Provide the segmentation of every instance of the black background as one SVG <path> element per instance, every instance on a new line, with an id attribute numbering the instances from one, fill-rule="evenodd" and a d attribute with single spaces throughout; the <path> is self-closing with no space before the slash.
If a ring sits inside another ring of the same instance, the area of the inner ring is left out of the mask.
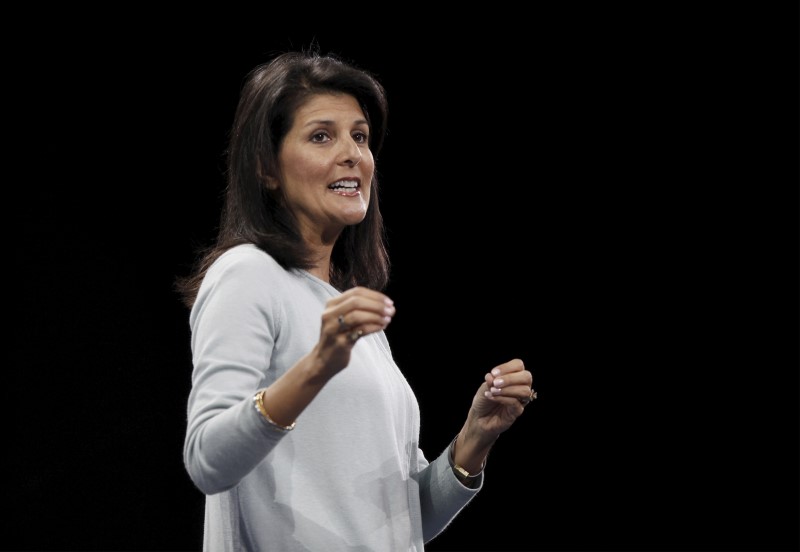
<path id="1" fill-rule="evenodd" d="M 4 365 L 11 381 L 4 406 L 10 495 L 0 547 L 6 550 L 200 550 L 204 500 L 183 471 L 182 446 L 191 365 L 187 313 L 172 290 L 173 278 L 188 271 L 195 246 L 212 239 L 221 202 L 223 151 L 244 73 L 279 51 L 306 46 L 313 40 L 378 75 L 390 93 L 390 134 L 377 166 L 394 270 L 388 291 L 399 309 L 387 333 L 395 356 L 421 402 L 423 450 L 432 458 L 452 439 L 487 368 L 518 356 L 532 369 L 540 398 L 500 440 L 491 454 L 484 491 L 428 549 L 432 551 L 593 550 L 797 550 L 799 537 L 798 322 L 798 13 L 773 14 L 634 11 L 568 6 L 529 13 L 386 14 L 379 24 L 360 19 L 373 6 L 345 5 L 316 21 L 273 14 L 106 14 L 54 13 L 10 22 L 21 38 L 6 49 L 6 195 L 11 357 Z"/>

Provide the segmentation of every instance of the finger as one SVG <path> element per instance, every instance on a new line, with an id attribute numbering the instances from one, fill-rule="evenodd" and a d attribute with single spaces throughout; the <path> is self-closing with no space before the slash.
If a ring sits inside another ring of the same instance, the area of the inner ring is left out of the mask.
<path id="1" fill-rule="evenodd" d="M 378 313 L 384 310 L 388 307 L 393 307 L 393 302 L 388 296 L 370 289 L 361 287 L 357 287 L 349 290 L 339 296 L 328 301 L 323 316 L 343 316 L 354 310 L 364 310 Z"/>
<path id="2" fill-rule="evenodd" d="M 362 337 L 384 330 L 388 324 L 388 322 L 382 322 L 378 324 L 364 323 L 352 327 L 348 330 L 337 334 L 336 337 L 346 343 L 348 342 L 352 344 Z"/>
<path id="3" fill-rule="evenodd" d="M 523 405 L 530 401 L 533 393 L 532 389 L 533 377 L 531 372 L 524 369 L 524 365 L 520 359 L 514 359 L 513 360 L 498 366 L 493 369 L 485 378 L 489 387 L 486 393 L 486 397 L 499 397 L 514 398 L 520 401 Z"/>
<path id="4" fill-rule="evenodd" d="M 338 327 L 336 331 L 339 333 L 346 333 L 352 330 L 357 329 L 372 332 L 385 329 L 392 320 L 392 316 L 393 312 L 384 312 L 378 313 L 363 311 L 354 311 L 344 315 L 339 315 L 337 318 Z"/>
<path id="5" fill-rule="evenodd" d="M 365 331 L 375 331 L 385 328 L 391 321 L 396 311 L 394 305 L 384 300 L 378 300 L 374 297 L 354 296 L 325 311 L 323 315 L 323 321 L 329 320 L 335 316 L 335 325 L 331 331 L 345 333 L 355 329 L 361 329 Z"/>
<path id="6" fill-rule="evenodd" d="M 533 378 L 531 372 L 525 369 L 524 364 L 520 359 L 514 359 L 506 363 L 497 366 L 491 370 L 490 375 L 494 378 L 500 378 L 513 384 L 532 385 Z"/>
<path id="7" fill-rule="evenodd" d="M 380 302 L 382 301 L 392 305 L 391 299 L 383 293 L 361 286 L 357 286 L 347 290 L 338 296 L 329 300 L 327 306 L 333 308 L 345 303 L 355 297 L 370 299 Z"/>
<path id="8" fill-rule="evenodd" d="M 386 314 L 394 312 L 394 304 L 392 300 L 383 294 L 376 295 L 371 293 L 365 294 L 351 295 L 339 303 L 336 308 L 340 313 L 345 314 L 351 311 L 363 311 Z"/>
<path id="9" fill-rule="evenodd" d="M 491 373 L 496 376 L 504 374 L 515 372 L 520 372 L 525 370 L 525 365 L 521 359 L 513 359 L 509 361 L 499 365 L 492 369 Z"/>
<path id="10" fill-rule="evenodd" d="M 532 392 L 532 387 L 526 384 L 524 385 L 510 385 L 505 381 L 500 381 L 496 380 L 489 384 L 489 388 L 486 392 L 487 396 L 498 397 L 510 397 L 520 399 L 528 398 Z"/>
<path id="11" fill-rule="evenodd" d="M 494 374 L 487 374 L 486 381 L 493 387 L 501 388 L 513 386 L 518 386 L 531 387 L 533 381 L 532 374 L 526 370 L 521 372 L 516 372 L 503 374 L 495 376 Z"/>

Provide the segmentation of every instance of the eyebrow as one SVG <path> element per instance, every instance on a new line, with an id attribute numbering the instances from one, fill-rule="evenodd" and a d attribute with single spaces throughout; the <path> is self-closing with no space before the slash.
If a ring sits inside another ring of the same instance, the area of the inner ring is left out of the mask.
<path id="1" fill-rule="evenodd" d="M 307 122 L 304 126 L 314 126 L 319 125 L 330 126 L 335 124 L 335 121 L 331 120 L 323 119 L 316 119 Z M 353 122 L 354 125 L 368 125 L 368 121 L 365 119 L 358 119 Z"/>

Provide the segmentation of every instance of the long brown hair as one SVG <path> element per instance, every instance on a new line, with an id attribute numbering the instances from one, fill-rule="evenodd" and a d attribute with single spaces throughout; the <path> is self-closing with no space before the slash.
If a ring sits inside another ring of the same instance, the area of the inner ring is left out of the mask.
<path id="1" fill-rule="evenodd" d="M 176 278 L 175 287 L 186 307 L 192 307 L 205 274 L 210 266 L 222 253 L 239 244 L 251 243 L 268 253 L 285 269 L 307 269 L 313 266 L 310 253 L 300 236 L 295 220 L 276 193 L 265 187 L 264 177 L 276 167 L 280 144 L 292 125 L 295 112 L 310 96 L 321 93 L 343 93 L 356 97 L 370 126 L 369 145 L 376 162 L 386 136 L 388 107 L 385 90 L 373 75 L 334 54 L 321 54 L 315 49 L 282 53 L 270 61 L 256 66 L 246 75 L 228 139 L 226 154 L 226 184 L 223 207 L 217 237 L 211 246 L 201 248 L 191 274 Z M 330 277 L 331 285 L 343 290 L 358 284 L 383 291 L 388 283 L 390 266 L 382 215 L 379 208 L 378 178 L 375 170 L 371 184 L 372 190 L 365 219 L 357 225 L 346 227 L 333 248 Z"/>

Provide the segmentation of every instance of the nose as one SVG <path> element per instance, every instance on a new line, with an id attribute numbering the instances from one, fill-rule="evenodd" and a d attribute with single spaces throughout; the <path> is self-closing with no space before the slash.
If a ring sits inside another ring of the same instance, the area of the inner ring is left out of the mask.
<path id="1" fill-rule="evenodd" d="M 363 160 L 363 156 L 360 146 L 353 140 L 346 140 L 344 150 L 344 160 L 343 162 L 351 167 L 357 166 Z"/>

